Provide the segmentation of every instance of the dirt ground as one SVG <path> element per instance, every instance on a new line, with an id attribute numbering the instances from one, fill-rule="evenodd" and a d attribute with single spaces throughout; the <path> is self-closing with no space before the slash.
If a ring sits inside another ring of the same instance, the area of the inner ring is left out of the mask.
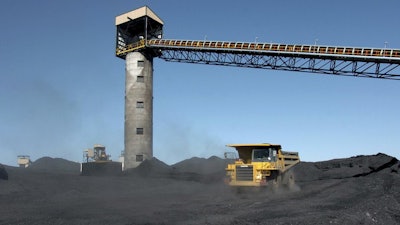
<path id="1" fill-rule="evenodd" d="M 79 164 L 62 159 L 56 159 L 45 157 L 34 162 L 31 167 L 25 169 L 7 166 L 0 168 L 0 174 L 8 174 L 0 179 L 0 224 L 180 224 L 184 225 L 195 224 L 375 224 L 400 224 L 400 164 L 398 160 L 385 154 L 369 155 L 319 162 L 303 162 L 292 168 L 298 184 L 295 189 L 274 191 L 266 189 L 258 189 L 240 190 L 232 189 L 223 183 L 225 160 L 215 157 L 207 159 L 194 158 L 169 166 L 155 158 L 144 162 L 141 166 L 118 176 L 79 176 Z"/>

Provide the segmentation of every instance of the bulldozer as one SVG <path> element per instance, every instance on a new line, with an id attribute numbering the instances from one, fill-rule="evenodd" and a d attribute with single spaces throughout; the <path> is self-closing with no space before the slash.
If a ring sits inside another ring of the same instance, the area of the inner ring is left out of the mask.
<path id="1" fill-rule="evenodd" d="M 106 153 L 106 147 L 99 144 L 95 144 L 93 149 L 87 149 L 83 151 L 83 161 L 81 164 L 81 175 L 92 176 L 102 176 L 117 175 L 122 173 L 122 162 L 115 162 L 111 160 L 111 156 Z"/>
<path id="2" fill-rule="evenodd" d="M 238 156 L 233 163 L 228 164 L 226 168 L 226 183 L 231 186 L 242 187 L 250 187 L 269 186 L 274 188 L 278 188 L 282 186 L 286 186 L 290 187 L 294 185 L 294 176 L 290 169 L 301 161 L 300 160 L 298 152 L 281 151 L 281 145 L 275 144 L 263 143 L 261 144 L 231 144 L 226 146 L 235 148 L 238 154 Z"/>

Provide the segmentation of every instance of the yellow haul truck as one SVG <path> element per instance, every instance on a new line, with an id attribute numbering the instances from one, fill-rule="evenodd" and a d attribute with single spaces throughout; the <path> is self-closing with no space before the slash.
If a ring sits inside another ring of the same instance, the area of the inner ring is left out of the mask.
<path id="1" fill-rule="evenodd" d="M 228 164 L 226 169 L 227 175 L 226 182 L 232 186 L 268 186 L 277 187 L 281 185 L 285 185 L 289 186 L 294 184 L 294 177 L 289 169 L 301 161 L 297 152 L 289 152 L 281 150 L 281 145 L 265 143 L 261 144 L 232 144 L 226 146 L 236 148 L 239 158 L 236 159 L 234 163 Z"/>

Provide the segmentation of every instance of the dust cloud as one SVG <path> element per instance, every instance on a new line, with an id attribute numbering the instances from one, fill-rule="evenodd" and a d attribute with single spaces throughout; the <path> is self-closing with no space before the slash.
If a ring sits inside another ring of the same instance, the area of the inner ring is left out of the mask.
<path id="1" fill-rule="evenodd" d="M 191 125 L 186 125 L 178 124 L 172 121 L 163 121 L 154 131 L 154 140 L 158 140 L 154 144 L 154 150 L 153 155 L 157 156 L 157 158 L 170 165 L 194 156 L 206 158 L 216 155 L 223 158 L 223 154 L 226 149 L 220 147 L 225 145 L 224 142 L 214 135 L 212 136 L 206 131 Z M 167 130 L 169 132 L 159 132 Z"/>
<path id="2" fill-rule="evenodd" d="M 7 93 L 7 99 L 2 99 L 2 102 L 6 102 L 7 107 L 2 108 L 2 116 L 0 119 L 1 126 L 0 131 L 0 147 L 3 153 L 3 162 L 16 162 L 16 155 L 31 155 L 34 159 L 44 155 L 49 155 L 67 158 L 76 158 L 70 155 L 71 143 L 73 143 L 77 134 L 80 129 L 80 111 L 76 104 L 71 100 L 67 98 L 50 84 L 39 79 L 33 80 L 27 79 L 14 84 L 9 84 L 14 88 Z"/>

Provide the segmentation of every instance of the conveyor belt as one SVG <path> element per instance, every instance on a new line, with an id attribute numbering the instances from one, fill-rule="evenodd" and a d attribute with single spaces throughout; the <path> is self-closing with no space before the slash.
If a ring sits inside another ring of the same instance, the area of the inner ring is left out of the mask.
<path id="1" fill-rule="evenodd" d="M 397 60 L 400 64 L 400 49 L 382 49 L 366 48 L 344 47 L 323 46 L 313 45 L 294 45 L 282 44 L 260 43 L 233 42 L 211 41 L 200 41 L 178 40 L 171 40 L 155 39 L 153 40 L 148 40 L 147 45 L 151 47 L 174 48 L 187 48 L 203 50 L 230 51 L 239 51 L 259 53 L 273 53 L 297 55 L 299 56 L 303 55 L 323 57 L 323 56 L 342 57 L 348 57 L 352 59 L 356 58 L 360 60 L 364 59 L 377 60 Z"/>
<path id="2" fill-rule="evenodd" d="M 199 63 L 232 66 L 299 71 L 317 73 L 392 79 L 400 79 L 400 49 L 376 48 L 346 47 L 314 45 L 301 45 L 266 43 L 243 42 L 209 41 L 153 39 L 146 42 L 144 40 L 124 47 L 119 47 L 116 52 L 117 56 L 122 58 L 128 53 L 134 51 L 143 51 L 148 48 L 155 54 L 168 61 L 172 61 L 192 63 Z"/>

